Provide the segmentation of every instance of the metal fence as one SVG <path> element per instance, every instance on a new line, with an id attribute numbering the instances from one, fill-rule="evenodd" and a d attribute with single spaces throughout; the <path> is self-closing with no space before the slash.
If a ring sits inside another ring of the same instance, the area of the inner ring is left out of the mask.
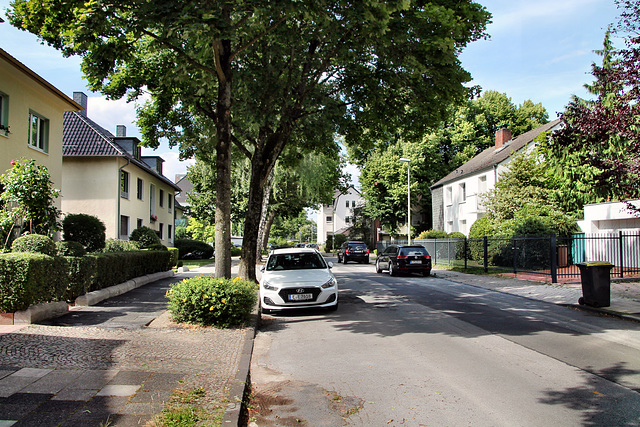
<path id="1" fill-rule="evenodd" d="M 577 264 L 582 262 L 607 261 L 614 265 L 610 276 L 615 277 L 640 276 L 640 232 L 620 232 L 613 234 L 588 234 L 580 233 L 565 237 L 549 236 L 528 236 L 496 237 L 477 239 L 419 239 L 412 243 L 424 245 L 432 257 L 432 264 L 454 266 L 464 268 L 483 268 L 486 272 L 490 268 L 547 279 L 553 283 L 575 281 L 580 280 L 580 271 Z M 406 244 L 406 241 L 377 242 L 378 254 L 391 244 Z"/>

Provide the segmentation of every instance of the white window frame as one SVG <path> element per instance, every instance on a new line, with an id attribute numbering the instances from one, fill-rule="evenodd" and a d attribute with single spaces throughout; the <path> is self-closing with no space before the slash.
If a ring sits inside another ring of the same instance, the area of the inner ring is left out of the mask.
<path id="1" fill-rule="evenodd" d="M 467 183 L 463 182 L 459 184 L 460 199 L 460 203 L 462 203 L 466 201 L 466 184 Z"/>
<path id="2" fill-rule="evenodd" d="M 9 108 L 9 96 L 1 91 L 0 94 L 0 135 L 4 136 L 8 136 L 9 132 L 8 116 Z"/>
<path id="3" fill-rule="evenodd" d="M 143 201 L 144 199 L 144 180 L 140 178 L 137 178 L 137 199 Z"/>
<path id="4" fill-rule="evenodd" d="M 124 170 L 120 170 L 120 195 L 122 198 L 129 199 L 130 185 L 130 173 Z"/>
<path id="5" fill-rule="evenodd" d="M 130 228 L 130 220 L 129 216 L 124 215 L 120 215 L 120 238 L 123 240 L 128 240 L 130 232 L 129 230 Z M 126 230 L 123 230 L 123 228 L 126 228 Z M 126 233 L 123 233 L 123 231 L 126 231 Z"/>
<path id="6" fill-rule="evenodd" d="M 28 132 L 27 139 L 28 137 L 28 146 L 31 148 L 48 154 L 49 146 L 49 120 L 45 117 L 32 111 L 29 111 Z"/>
<path id="7" fill-rule="evenodd" d="M 164 191 L 163 189 L 159 189 L 159 206 L 160 208 L 164 207 Z"/>
<path id="8" fill-rule="evenodd" d="M 333 217 L 331 216 L 326 216 L 326 223 L 332 223 L 333 221 L 332 222 Z"/>
<path id="9" fill-rule="evenodd" d="M 172 194 L 167 193 L 168 207 L 168 212 L 171 213 L 172 213 L 173 205 L 173 198 Z"/>
<path id="10" fill-rule="evenodd" d="M 453 203 L 453 201 L 452 186 L 446 186 L 444 190 L 445 205 L 448 206 L 452 205 Z"/>

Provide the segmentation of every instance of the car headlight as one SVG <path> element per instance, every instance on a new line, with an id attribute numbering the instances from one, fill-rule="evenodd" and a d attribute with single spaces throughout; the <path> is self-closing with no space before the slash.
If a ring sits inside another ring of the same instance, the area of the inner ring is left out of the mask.
<path id="1" fill-rule="evenodd" d="M 321 286 L 324 290 L 325 289 L 333 287 L 337 284 L 337 282 L 335 278 L 331 278 L 330 280 L 325 283 Z"/>
<path id="2" fill-rule="evenodd" d="M 264 289 L 274 291 L 276 291 L 278 288 L 269 284 L 269 282 L 265 281 L 263 281 L 262 285 Z"/>

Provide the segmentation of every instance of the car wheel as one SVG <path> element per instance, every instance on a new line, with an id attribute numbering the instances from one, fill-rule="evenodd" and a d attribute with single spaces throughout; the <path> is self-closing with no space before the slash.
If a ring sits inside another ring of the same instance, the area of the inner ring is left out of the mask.
<path id="1" fill-rule="evenodd" d="M 424 277 L 426 277 L 430 276 L 430 271 L 432 270 L 428 269 L 430 270 L 424 270 L 422 274 L 423 274 Z"/>
<path id="2" fill-rule="evenodd" d="M 343 258 L 343 263 L 346 264 L 347 264 L 348 260 L 346 256 Z"/>
<path id="3" fill-rule="evenodd" d="M 340 263 L 341 263 L 341 259 L 338 253 L 337 259 L 338 257 L 337 262 Z"/>
<path id="4" fill-rule="evenodd" d="M 396 276 L 397 274 L 397 273 L 393 267 L 393 263 L 391 262 L 389 262 L 389 275 L 392 276 Z"/>
<path id="5" fill-rule="evenodd" d="M 376 273 L 380 274 L 381 272 L 382 274 L 382 270 L 379 265 L 379 262 L 376 262 Z"/>
<path id="6" fill-rule="evenodd" d="M 370 262 L 369 258 L 366 258 L 364 262 L 365 264 L 369 264 Z"/>

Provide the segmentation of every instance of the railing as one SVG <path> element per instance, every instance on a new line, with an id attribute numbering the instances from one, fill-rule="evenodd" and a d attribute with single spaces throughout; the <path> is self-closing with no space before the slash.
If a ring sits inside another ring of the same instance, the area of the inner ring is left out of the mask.
<path id="1" fill-rule="evenodd" d="M 412 243 L 424 245 L 431 256 L 433 264 L 453 266 L 464 268 L 479 267 L 486 271 L 490 268 L 547 279 L 554 283 L 580 280 L 580 272 L 577 263 L 596 261 L 607 261 L 615 265 L 611 272 L 611 277 L 640 276 L 640 232 L 625 233 L 620 232 L 616 234 L 588 234 L 580 233 L 565 237 L 547 236 L 490 237 L 478 239 L 419 239 Z M 406 241 L 377 242 L 378 254 L 391 244 L 406 244 Z"/>

